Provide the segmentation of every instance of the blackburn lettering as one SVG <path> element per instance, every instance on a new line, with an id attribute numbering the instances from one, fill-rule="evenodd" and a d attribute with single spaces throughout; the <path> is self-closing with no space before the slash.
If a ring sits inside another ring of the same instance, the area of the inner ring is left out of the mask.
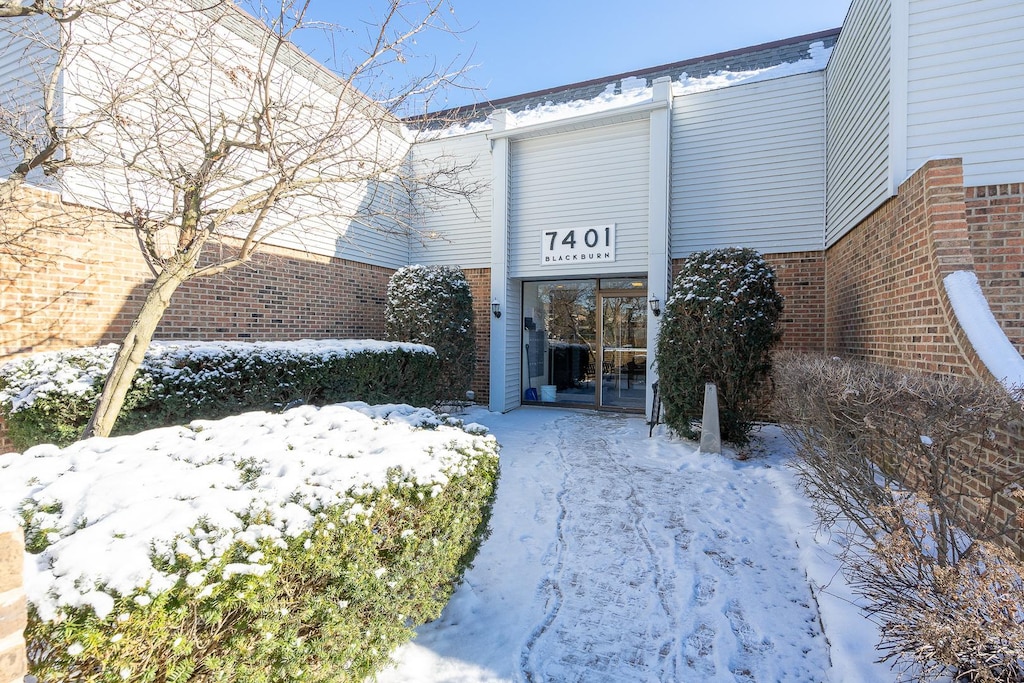
<path id="1" fill-rule="evenodd" d="M 579 261 L 602 260 L 613 260 L 611 252 L 606 252 L 602 253 L 576 254 L 561 256 L 545 256 L 544 262 L 558 262 Z"/>
<path id="2" fill-rule="evenodd" d="M 615 224 L 588 227 L 547 230 L 542 233 L 542 265 L 589 262 L 594 261 L 615 262 Z"/>

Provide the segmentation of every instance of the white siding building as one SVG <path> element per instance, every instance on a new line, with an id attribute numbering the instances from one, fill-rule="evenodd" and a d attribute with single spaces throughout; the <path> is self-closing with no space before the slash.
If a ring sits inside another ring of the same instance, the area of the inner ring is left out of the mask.
<path id="1" fill-rule="evenodd" d="M 1024 181 L 1024 5 L 1014 0 L 854 0 L 842 29 L 495 102 L 483 130 L 425 144 L 472 150 L 490 170 L 490 214 L 433 213 L 425 226 L 445 225 L 445 244 L 426 243 L 414 253 L 423 261 L 492 269 L 491 297 L 504 314 L 491 320 L 491 409 L 506 410 L 531 400 L 610 407 L 650 407 L 653 352 L 658 319 L 645 310 L 646 348 L 630 351 L 638 341 L 608 327 L 652 297 L 664 302 L 669 287 L 671 262 L 697 250 L 735 246 L 752 247 L 783 262 L 789 255 L 821 254 L 897 193 L 899 185 L 926 161 L 938 157 L 962 157 L 967 186 Z M 581 244 L 581 234 L 599 241 L 608 225 L 614 229 L 614 256 L 597 260 Z M 559 319 L 560 298 L 573 301 L 576 327 Z M 655 79 L 669 79 L 659 92 Z M 634 367 L 646 364 L 643 377 Z"/>
<path id="2" fill-rule="evenodd" d="M 765 253 L 783 254 L 823 250 L 825 203 L 825 65 L 838 31 L 832 31 L 678 64 L 495 104 L 488 119 L 416 145 L 412 154 L 429 156 L 440 150 L 475 160 L 474 173 L 487 181 L 488 208 L 463 204 L 432 207 L 423 217 L 424 232 L 436 236 L 412 247 L 416 262 L 491 269 L 490 298 L 502 314 L 490 324 L 490 405 L 493 410 L 510 410 L 525 401 L 632 410 L 649 410 L 655 373 L 652 354 L 658 328 L 651 301 L 665 302 L 670 288 L 672 260 L 701 249 L 735 246 L 754 247 Z"/>
<path id="3" fill-rule="evenodd" d="M 490 408 L 504 412 L 528 401 L 635 411 L 650 410 L 658 318 L 653 310 L 668 299 L 673 262 L 701 249 L 753 246 L 779 264 L 824 260 L 828 250 L 898 192 L 899 185 L 931 158 L 961 157 L 967 186 L 1024 182 L 1024 4 L 1018 0 L 853 0 L 843 28 L 514 97 L 404 123 L 421 134 L 414 144 L 396 126 L 375 131 L 365 142 L 388 149 L 395 161 L 422 172 L 448 158 L 465 167 L 464 180 L 478 188 L 471 199 L 415 195 L 409 207 L 415 216 L 412 233 L 383 234 L 356 220 L 278 235 L 279 245 L 390 269 L 413 263 L 460 266 L 489 273 L 489 286 L 474 293 L 494 305 L 494 316 L 476 322 L 487 330 Z M 291 75 L 284 87 L 311 99 L 338 97 L 334 77 L 302 55 L 289 53 Z M 12 43 L 0 52 L 0 74 L 8 96 L 18 94 L 30 75 L 22 47 Z M 241 55 L 259 45 L 258 24 L 228 13 L 216 29 L 234 34 Z M 340 203 L 396 200 L 356 184 Z M 105 185 L 73 181 L 79 201 L 110 205 L 95 194 Z M 138 63 L 108 49 L 93 60 L 123 71 Z M 794 274 L 787 283 L 795 291 L 818 287 L 823 308 L 825 284 Z M 459 114 L 466 118 L 458 128 L 431 129 Z M 69 114 L 81 113 L 67 90 Z M 306 208 L 299 198 L 291 209 L 300 216 Z"/>

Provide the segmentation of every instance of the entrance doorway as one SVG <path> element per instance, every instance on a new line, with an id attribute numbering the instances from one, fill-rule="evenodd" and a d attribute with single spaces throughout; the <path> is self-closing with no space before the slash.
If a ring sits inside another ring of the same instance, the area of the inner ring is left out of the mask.
<path id="1" fill-rule="evenodd" d="M 647 384 L 647 282 L 645 277 L 578 280 L 529 281 L 523 285 L 523 348 L 522 383 L 525 403 L 573 405 L 643 411 Z"/>

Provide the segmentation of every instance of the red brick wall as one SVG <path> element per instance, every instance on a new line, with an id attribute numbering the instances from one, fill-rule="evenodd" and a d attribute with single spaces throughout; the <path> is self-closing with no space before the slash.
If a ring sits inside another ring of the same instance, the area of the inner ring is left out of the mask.
<path id="1" fill-rule="evenodd" d="M 5 421 L 1 415 L 0 418 L 0 454 L 3 454 L 15 451 L 14 445 L 8 435 L 7 426 Z"/>
<path id="2" fill-rule="evenodd" d="M 1020 350 L 1024 349 L 1024 182 L 1004 185 L 965 188 L 966 217 L 975 271 L 994 315 L 1009 339 Z"/>
<path id="3" fill-rule="evenodd" d="M 13 209 L 6 209 L 2 218 L 10 225 L 33 225 L 36 230 L 27 259 L 11 253 L 0 253 L 0 362 L 33 352 L 120 341 L 141 306 L 151 274 L 140 255 L 133 232 L 114 229 L 102 213 L 76 206 L 60 205 L 56 195 L 28 189 Z M 250 262 L 212 278 L 203 278 L 184 284 L 176 293 L 156 333 L 156 339 L 295 340 L 305 338 L 383 338 L 385 289 L 393 270 L 271 246 L 255 256 Z M 0 453 L 13 449 L 0 419 Z M 209 262 L 214 252 L 232 248 L 225 245 L 211 245 L 204 261 Z"/>
<path id="4" fill-rule="evenodd" d="M 776 271 L 776 289 L 786 298 L 781 324 L 782 336 L 779 349 L 819 353 L 824 351 L 825 287 L 825 252 L 810 251 L 763 255 L 765 259 Z M 674 259 L 672 268 L 673 281 L 678 274 L 683 259 Z"/>
<path id="5" fill-rule="evenodd" d="M 36 241 L 37 258 L 22 261 L 0 254 L 0 290 L 4 299 L 0 321 L 0 361 L 29 352 L 115 342 L 123 336 L 142 303 L 150 276 L 131 232 L 113 229 L 100 213 L 73 206 L 59 206 L 52 194 L 29 190 L 15 219 L 43 226 Z M 214 277 L 195 280 L 181 286 L 156 333 L 156 339 L 234 339 L 289 340 L 305 338 L 382 338 L 384 300 L 391 269 L 279 248 L 267 248 L 248 263 Z M 215 252 L 232 249 L 224 245 L 210 245 L 203 261 L 209 262 Z"/>
<path id="6" fill-rule="evenodd" d="M 190 281 L 180 287 L 156 331 L 156 339 L 203 339 L 268 341 L 325 338 L 384 339 L 384 309 L 387 284 L 393 270 L 339 259 L 310 255 L 284 249 L 266 248 L 247 263 L 217 276 Z M 142 303 L 146 290 L 137 287 L 127 298 L 122 309 L 101 338 L 103 342 L 117 342 L 123 336 Z"/>
<path id="7" fill-rule="evenodd" d="M 782 322 L 781 349 L 808 352 L 823 352 L 825 347 L 825 256 L 822 251 L 779 254 L 765 254 L 765 259 L 775 270 L 777 277 L 776 288 L 785 298 Z"/>
<path id="8" fill-rule="evenodd" d="M 990 377 L 954 316 L 941 279 L 955 270 L 976 271 L 995 314 L 1007 330 L 1019 329 L 1021 297 L 1021 185 L 965 189 L 960 159 L 930 161 L 900 186 L 899 192 L 826 252 L 826 349 L 829 354 L 860 359 L 893 367 L 966 376 Z M 986 501 L 994 495 L 994 521 L 997 527 L 1016 519 L 1022 503 L 1003 492 L 992 493 L 993 479 L 983 475 L 955 483 L 966 495 L 964 507 L 981 518 L 985 514 L 976 501 Z M 997 433 L 1001 455 L 992 454 L 990 462 L 1005 462 L 1003 454 L 1016 455 L 1016 462 L 1007 463 L 1009 481 L 1024 461 L 1024 436 L 1021 424 L 1007 424 Z M 1022 552 L 1022 535 L 1018 522 L 1009 536 L 1011 545 Z"/>
<path id="9" fill-rule="evenodd" d="M 896 367 L 969 376 L 984 374 L 984 369 L 952 314 L 941 278 L 957 269 L 973 270 L 968 240 L 961 166 L 959 160 L 931 161 L 901 185 L 898 196 L 889 200 L 826 252 L 826 281 L 827 295 L 825 324 L 827 353 L 870 361 Z"/>
<path id="10" fill-rule="evenodd" d="M 27 620 L 26 599 L 22 581 L 24 544 L 21 528 L 16 528 L 12 530 L 0 532 L 0 643 L 4 644 L 0 649 L 0 683 L 21 683 L 27 672 L 25 645 L 23 635 Z M 0 519 L 0 525 L 4 525 L 4 521 Z"/>
<path id="11" fill-rule="evenodd" d="M 491 313 L 490 308 L 491 272 L 489 268 L 463 269 L 470 285 L 473 301 L 476 336 L 476 367 L 472 386 L 475 393 L 475 403 L 482 405 L 488 405 L 489 399 L 489 366 Z"/>
<path id="12" fill-rule="evenodd" d="M 25 254 L 0 253 L 0 361 L 25 353 L 93 344 L 99 341 L 136 285 L 142 282 L 148 272 L 130 232 L 115 231 L 100 213 L 77 207 L 62 207 L 54 194 L 27 189 L 15 204 L 6 206 L 0 218 L 8 229 L 31 225 L 32 237 L 21 240 Z"/>

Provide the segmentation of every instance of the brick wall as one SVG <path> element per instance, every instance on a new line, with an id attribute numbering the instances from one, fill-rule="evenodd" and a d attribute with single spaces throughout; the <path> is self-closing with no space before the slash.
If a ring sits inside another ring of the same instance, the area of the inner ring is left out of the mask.
<path id="1" fill-rule="evenodd" d="M 489 399 L 489 365 L 491 312 L 490 308 L 491 272 L 489 268 L 480 268 L 476 269 L 463 269 L 472 292 L 476 335 L 476 367 L 472 386 L 475 393 L 475 403 L 482 405 L 488 405 Z"/>
<path id="2" fill-rule="evenodd" d="M 829 354 L 870 361 L 892 367 L 965 376 L 990 377 L 956 319 L 942 283 L 943 277 L 957 270 L 977 271 L 982 287 L 1004 329 L 1013 330 L 1020 318 L 1021 224 L 1021 185 L 965 189 L 960 159 L 930 161 L 901 185 L 899 192 L 826 252 L 826 349 Z M 999 454 L 991 453 L 988 461 L 1008 469 L 1003 476 L 967 476 L 954 487 L 965 492 L 964 507 L 981 519 L 985 513 L 978 501 L 994 500 L 994 525 L 1011 524 L 1009 543 L 1023 553 L 1021 526 L 1013 523 L 1022 507 L 1020 501 L 991 488 L 997 479 L 1012 480 L 1024 464 L 1024 435 L 1021 424 L 1004 424 L 997 434 Z"/>
<path id="3" fill-rule="evenodd" d="M 8 227 L 33 226 L 28 254 L 0 253 L 0 361 L 34 352 L 120 341 L 144 301 L 146 284 L 152 277 L 140 253 L 133 232 L 118 229 L 100 212 L 73 205 L 62 205 L 56 195 L 27 188 L 13 208 L 6 208 L 2 217 Z M 159 339 L 293 340 L 307 338 L 383 338 L 385 289 L 393 270 L 271 246 L 245 264 L 217 276 L 188 282 L 177 291 L 154 337 Z M 208 246 L 203 262 L 232 249 L 227 243 Z M 14 449 L 0 419 L 0 453 Z"/>
<path id="4" fill-rule="evenodd" d="M 6 205 L 0 219 L 5 222 L 5 230 L 32 229 L 19 243 L 24 247 L 21 253 L 0 252 L 0 295 L 4 304 L 0 308 L 0 361 L 24 353 L 97 343 L 119 313 L 126 298 L 148 273 L 131 233 L 114 229 L 101 213 L 74 206 L 63 207 L 55 194 L 27 188 L 12 205 Z"/>
<path id="5" fill-rule="evenodd" d="M 781 322 L 782 336 L 779 349 L 819 353 L 824 351 L 825 293 L 825 254 L 819 251 L 764 254 L 765 260 L 776 270 L 776 288 L 785 298 L 783 316 Z M 674 259 L 672 269 L 674 279 L 678 275 L 683 259 Z"/>
<path id="6" fill-rule="evenodd" d="M 825 253 L 816 251 L 765 255 L 765 259 L 775 270 L 777 277 L 776 288 L 785 298 L 782 320 L 782 336 L 780 349 L 810 352 L 823 352 L 825 343 Z"/>
<path id="7" fill-rule="evenodd" d="M 955 270 L 973 270 L 968 238 L 961 163 L 955 159 L 929 162 L 900 186 L 898 197 L 893 197 L 826 252 L 826 283 L 827 295 L 825 325 L 827 353 L 881 363 L 889 366 L 967 376 L 984 375 L 984 369 L 954 317 L 941 279 Z"/>
<path id="8" fill-rule="evenodd" d="M 0 683 L 21 683 L 27 672 L 24 631 L 27 622 L 26 601 L 22 580 L 24 545 L 22 531 L 9 520 L 0 519 Z"/>
<path id="9" fill-rule="evenodd" d="M 19 204 L 20 212 L 13 219 L 40 226 L 33 244 L 37 258 L 22 260 L 0 255 L 0 289 L 4 303 L 0 321 L 0 359 L 37 351 L 120 341 L 141 306 L 151 277 L 130 231 L 117 230 L 99 213 L 80 207 L 59 205 L 53 194 L 30 190 Z M 156 339 L 235 339 L 286 340 L 306 338 L 382 338 L 384 300 L 391 269 L 270 246 L 244 265 L 214 277 L 187 282 L 179 289 L 156 332 Z M 202 260 L 206 263 L 232 249 L 231 245 L 210 244 Z"/>
<path id="10" fill-rule="evenodd" d="M 1004 185 L 965 188 L 966 218 L 975 271 L 994 315 L 1009 339 L 1020 350 L 1024 350 L 1024 182 Z"/>
<path id="11" fill-rule="evenodd" d="M 156 332 L 156 339 L 209 339 L 270 341 L 327 338 L 384 339 L 384 308 L 388 281 L 394 271 L 386 268 L 270 247 L 253 256 L 249 262 L 215 277 L 198 279 L 183 284 L 176 293 Z M 146 291 L 137 287 L 128 297 L 100 341 L 117 342 L 123 336 L 142 303 Z M 218 245 L 207 251 L 232 251 Z M 213 259 L 204 255 L 204 262 Z"/>

